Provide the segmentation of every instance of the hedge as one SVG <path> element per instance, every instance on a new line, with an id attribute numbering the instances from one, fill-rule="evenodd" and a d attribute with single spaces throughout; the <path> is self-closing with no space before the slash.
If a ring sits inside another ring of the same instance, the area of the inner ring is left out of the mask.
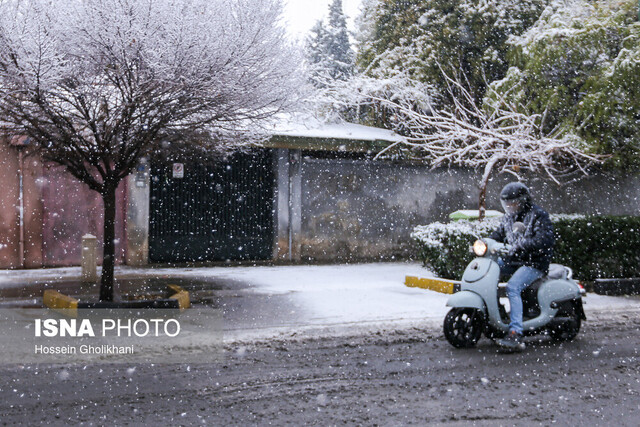
<path id="1" fill-rule="evenodd" d="M 577 279 L 590 282 L 598 278 L 619 278 L 640 277 L 640 217 L 587 216 L 575 215 L 551 215 L 556 239 L 553 262 L 571 267 Z M 436 223 L 416 227 L 410 236 L 418 243 L 420 256 L 425 266 L 431 269 L 439 277 L 451 279 L 460 279 L 464 270 L 473 257 L 469 249 L 476 239 L 488 236 L 497 226 L 500 220 L 493 217 L 482 222 L 474 221 L 457 221 L 449 223 Z"/>

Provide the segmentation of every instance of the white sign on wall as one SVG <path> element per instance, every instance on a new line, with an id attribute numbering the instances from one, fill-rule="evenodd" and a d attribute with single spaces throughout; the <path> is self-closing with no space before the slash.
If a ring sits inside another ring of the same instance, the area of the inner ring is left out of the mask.
<path id="1" fill-rule="evenodd" d="M 184 176 L 184 164 L 182 163 L 173 163 L 173 178 L 183 178 Z"/>

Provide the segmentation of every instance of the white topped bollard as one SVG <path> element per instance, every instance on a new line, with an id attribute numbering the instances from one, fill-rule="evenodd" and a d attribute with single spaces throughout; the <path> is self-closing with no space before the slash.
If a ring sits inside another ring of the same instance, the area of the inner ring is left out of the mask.
<path id="1" fill-rule="evenodd" d="M 97 237 L 90 234 L 82 235 L 82 281 L 86 283 L 95 283 L 97 280 Z"/>

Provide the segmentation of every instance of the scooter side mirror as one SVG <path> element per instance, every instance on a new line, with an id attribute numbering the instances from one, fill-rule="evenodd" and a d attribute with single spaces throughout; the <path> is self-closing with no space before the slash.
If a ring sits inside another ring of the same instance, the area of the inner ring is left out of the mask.
<path id="1" fill-rule="evenodd" d="M 525 225 L 521 222 L 515 222 L 513 225 L 512 229 L 515 235 L 516 234 L 524 234 L 524 233 L 526 229 Z"/>

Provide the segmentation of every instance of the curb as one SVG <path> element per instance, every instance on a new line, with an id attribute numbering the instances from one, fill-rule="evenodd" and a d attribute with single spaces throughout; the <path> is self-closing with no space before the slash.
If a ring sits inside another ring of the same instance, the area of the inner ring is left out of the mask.
<path id="1" fill-rule="evenodd" d="M 408 287 L 415 287 L 447 294 L 452 294 L 460 290 L 460 282 L 452 280 L 436 278 L 422 278 L 414 276 L 406 276 L 405 281 L 405 285 Z"/>
<path id="2" fill-rule="evenodd" d="M 634 295 L 640 295 L 640 278 L 630 278 L 628 279 L 596 279 L 593 288 L 594 292 L 601 295 L 613 296 Z"/>

